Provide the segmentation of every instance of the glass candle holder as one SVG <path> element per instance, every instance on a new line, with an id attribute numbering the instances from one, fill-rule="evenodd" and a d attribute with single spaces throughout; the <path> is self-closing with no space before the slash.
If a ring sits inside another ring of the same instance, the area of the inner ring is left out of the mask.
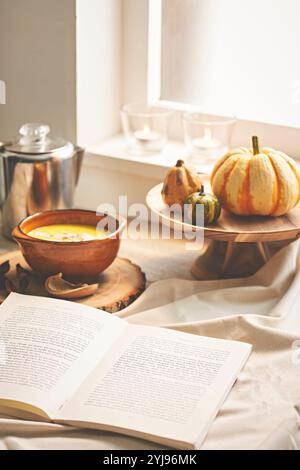
<path id="1" fill-rule="evenodd" d="M 138 154 L 148 154 L 161 152 L 165 146 L 168 140 L 169 127 L 170 123 L 170 119 L 173 113 L 171 110 L 159 107 L 136 103 L 124 105 L 121 109 L 121 117 L 123 129 L 126 138 L 131 152 Z"/>
<path id="2" fill-rule="evenodd" d="M 236 121 L 234 117 L 215 118 L 210 116 L 208 120 L 205 115 L 198 113 L 186 112 L 182 115 L 185 143 L 191 159 L 194 163 L 208 162 L 213 162 L 229 151 L 232 134 Z"/>

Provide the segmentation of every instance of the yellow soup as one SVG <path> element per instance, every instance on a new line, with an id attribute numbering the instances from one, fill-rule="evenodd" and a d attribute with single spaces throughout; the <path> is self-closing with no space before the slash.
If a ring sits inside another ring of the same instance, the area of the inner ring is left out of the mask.
<path id="1" fill-rule="evenodd" d="M 40 239 L 45 240 L 65 242 L 78 242 L 105 238 L 109 234 L 104 230 L 96 229 L 96 227 L 88 225 L 65 224 L 57 224 L 53 225 L 42 226 L 34 229 L 27 233 L 29 236 Z"/>

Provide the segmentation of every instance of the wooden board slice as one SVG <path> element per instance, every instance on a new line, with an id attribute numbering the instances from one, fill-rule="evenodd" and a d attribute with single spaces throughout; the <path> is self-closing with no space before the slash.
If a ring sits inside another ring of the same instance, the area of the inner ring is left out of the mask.
<path id="1" fill-rule="evenodd" d="M 101 309 L 111 313 L 115 313 L 131 304 L 144 290 L 146 282 L 145 276 L 140 267 L 134 264 L 130 260 L 123 258 L 117 258 L 111 266 L 103 273 L 99 277 L 99 286 L 97 291 L 94 295 L 78 300 L 73 300 L 79 303 Z M 14 283 L 16 282 L 16 266 L 19 262 L 22 267 L 30 271 L 30 282 L 25 294 L 50 297 L 44 286 L 44 280 L 33 272 L 28 266 L 19 250 L 5 253 L 0 255 L 0 265 L 9 259 L 11 268 L 7 278 Z M 8 294 L 3 289 L 0 293 L 0 303 L 2 303 Z"/>

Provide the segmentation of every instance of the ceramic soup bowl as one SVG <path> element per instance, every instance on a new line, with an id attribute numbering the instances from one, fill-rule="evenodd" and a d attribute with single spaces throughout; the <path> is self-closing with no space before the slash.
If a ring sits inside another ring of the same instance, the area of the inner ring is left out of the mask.
<path id="1" fill-rule="evenodd" d="M 35 214 L 26 218 L 12 231 L 12 235 L 19 245 L 25 259 L 34 271 L 44 276 L 47 276 L 62 272 L 65 278 L 70 279 L 88 280 L 95 278 L 112 264 L 116 257 L 120 246 L 120 235 L 126 224 L 125 219 L 118 217 L 117 218 L 107 215 L 97 215 L 94 211 L 71 209 L 69 210 L 59 210 L 47 211 Z M 86 225 L 96 227 L 100 224 L 104 227 L 105 233 L 104 238 L 81 241 L 55 241 L 36 238 L 28 234 L 33 230 L 51 225 Z"/>

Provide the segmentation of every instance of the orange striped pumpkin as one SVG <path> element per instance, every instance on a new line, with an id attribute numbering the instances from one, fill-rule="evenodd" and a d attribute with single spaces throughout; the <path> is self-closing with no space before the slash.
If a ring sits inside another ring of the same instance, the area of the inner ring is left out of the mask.
<path id="1" fill-rule="evenodd" d="M 280 216 L 286 213 L 297 205 L 300 199 L 300 174 L 294 160 L 282 152 L 269 148 L 259 149 L 257 137 L 253 137 L 253 148 L 249 149 L 242 147 L 231 151 L 217 162 L 211 176 L 211 184 L 213 192 L 221 202 L 223 208 L 235 214 L 244 215 Z"/>

